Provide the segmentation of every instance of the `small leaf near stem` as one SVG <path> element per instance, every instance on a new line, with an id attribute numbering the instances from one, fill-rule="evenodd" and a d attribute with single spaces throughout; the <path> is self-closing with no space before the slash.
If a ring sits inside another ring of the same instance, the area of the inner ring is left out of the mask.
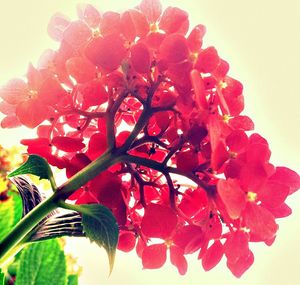
<path id="1" fill-rule="evenodd" d="M 41 179 L 46 179 L 50 181 L 52 189 L 55 191 L 57 187 L 54 178 L 51 168 L 46 159 L 38 155 L 29 155 L 28 159 L 25 163 L 15 170 L 8 175 L 9 178 L 12 177 L 25 174 L 32 174 L 39 177 Z"/>
<path id="2" fill-rule="evenodd" d="M 110 210 L 106 207 L 100 204 L 72 205 L 61 201 L 59 204 L 63 208 L 77 211 L 82 213 L 82 222 L 84 231 L 86 235 L 92 242 L 94 241 L 98 246 L 103 247 L 106 251 L 108 255 L 110 267 L 110 274 L 113 268 L 118 241 L 119 233 L 119 229 L 115 218 Z"/>

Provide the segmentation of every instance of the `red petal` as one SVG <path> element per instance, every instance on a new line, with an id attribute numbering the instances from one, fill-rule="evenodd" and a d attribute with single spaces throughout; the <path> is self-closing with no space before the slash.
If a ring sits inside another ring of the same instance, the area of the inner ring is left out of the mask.
<path id="1" fill-rule="evenodd" d="M 237 116 L 235 117 L 230 119 L 229 122 L 229 126 L 233 128 L 234 129 L 238 130 L 250 131 L 254 129 L 254 124 L 252 120 L 247 116 Z"/>
<path id="2" fill-rule="evenodd" d="M 12 105 L 8 103 L 5 101 L 1 101 L 0 104 L 0 112 L 4 114 L 5 115 L 13 115 L 15 113 L 16 107 L 15 105 Z"/>
<path id="3" fill-rule="evenodd" d="M 142 254 L 144 250 L 147 246 L 146 242 L 141 238 L 138 238 L 138 240 L 136 246 L 136 252 L 139 257 L 142 258 Z"/>
<path id="4" fill-rule="evenodd" d="M 241 95 L 237 97 L 225 97 L 226 102 L 229 110 L 229 114 L 232 116 L 238 116 L 244 109 L 244 97 L 245 96 Z"/>
<path id="5" fill-rule="evenodd" d="M 118 175 L 109 171 L 104 171 L 95 178 L 90 181 L 89 189 L 91 193 L 93 193 L 96 198 L 98 199 L 98 202 L 112 209 L 119 209 L 123 200 L 122 198 L 121 189 L 122 182 Z"/>
<path id="6" fill-rule="evenodd" d="M 274 182 L 270 181 L 268 181 L 259 191 L 258 195 L 258 199 L 262 202 L 262 205 L 267 207 L 268 208 L 274 208 L 278 207 L 282 204 L 283 204 L 289 194 L 289 192 L 290 188 L 288 186 Z"/>
<path id="7" fill-rule="evenodd" d="M 288 216 L 292 214 L 292 209 L 286 204 L 285 203 L 281 204 L 279 207 L 273 208 L 267 208 L 274 216 L 276 218 L 283 218 Z"/>
<path id="8" fill-rule="evenodd" d="M 28 89 L 27 85 L 23 80 L 19 79 L 11 79 L 6 85 L 1 88 L 0 89 L 0 97 L 5 101 L 10 104 L 15 105 L 27 99 Z"/>
<path id="9" fill-rule="evenodd" d="M 216 146 L 212 153 L 211 160 L 211 166 L 214 170 L 218 171 L 228 159 L 229 157 L 229 155 L 226 147 L 224 143 L 225 142 L 219 141 Z"/>
<path id="10" fill-rule="evenodd" d="M 187 225 L 177 229 L 176 233 L 173 238 L 173 242 L 184 251 L 185 254 L 190 254 L 200 249 L 203 244 L 204 233 L 203 232 L 201 227 L 200 226 L 192 225 Z"/>
<path id="11" fill-rule="evenodd" d="M 248 256 L 249 252 L 249 236 L 246 232 L 242 231 L 237 231 L 230 234 L 224 245 L 224 252 L 227 258 L 228 262 L 232 263 L 236 263 L 241 257 Z"/>
<path id="12" fill-rule="evenodd" d="M 104 153 L 104 152 L 107 148 L 107 142 L 106 135 L 105 135 L 101 133 L 96 133 L 91 136 L 88 146 L 88 151 L 87 153 L 90 159 L 93 160 L 97 158 L 102 154 Z"/>
<path id="13" fill-rule="evenodd" d="M 58 148 L 58 149 L 62 150 L 66 152 L 74 152 L 79 151 L 86 146 L 84 144 L 82 139 L 78 138 L 74 138 L 58 136 L 52 139 L 51 144 Z"/>
<path id="14" fill-rule="evenodd" d="M 171 246 L 170 249 L 170 259 L 172 264 L 177 267 L 178 271 L 180 275 L 184 275 L 186 274 L 188 265 L 187 262 L 186 258 L 184 257 L 184 253 L 182 249 L 176 246 Z"/>
<path id="15" fill-rule="evenodd" d="M 248 254 L 249 255 L 244 256 L 240 258 L 234 263 L 227 261 L 227 266 L 231 271 L 237 278 L 241 277 L 246 270 L 248 270 L 253 263 L 254 261 L 254 256 L 252 252 L 250 250 Z"/>
<path id="16" fill-rule="evenodd" d="M 160 46 L 162 42 L 166 36 L 165 34 L 158 32 L 150 32 L 146 37 L 146 42 L 148 47 L 153 49 L 155 50 L 159 49 Z"/>
<path id="17" fill-rule="evenodd" d="M 84 21 L 91 27 L 96 28 L 99 26 L 101 18 L 100 12 L 93 6 L 90 4 L 81 4 L 77 5 L 77 13 L 79 18 Z"/>
<path id="18" fill-rule="evenodd" d="M 248 202 L 244 213 L 244 220 L 245 224 L 255 236 L 262 240 L 268 240 L 272 239 L 275 235 L 278 229 L 278 225 L 276 224 L 274 216 L 267 210 L 261 206 L 251 202 Z"/>
<path id="19" fill-rule="evenodd" d="M 36 139 L 25 139 L 21 140 L 21 144 L 27 146 L 27 152 L 31 154 L 36 154 L 40 155 L 44 157 L 48 156 L 51 153 L 52 149 L 49 140 L 45 138 L 38 138 Z"/>
<path id="20" fill-rule="evenodd" d="M 160 0 L 142 0 L 139 6 L 139 8 L 146 17 L 150 23 L 153 23 L 157 21 L 160 16 L 162 12 L 162 6 Z"/>
<path id="21" fill-rule="evenodd" d="M 19 103 L 16 109 L 16 114 L 20 122 L 24 125 L 30 128 L 34 128 L 44 121 L 46 119 L 48 112 L 47 106 L 45 106 L 45 104 L 38 100 L 34 99 L 33 99 L 31 100 L 30 100 Z"/>
<path id="22" fill-rule="evenodd" d="M 207 135 L 208 133 L 207 129 L 205 127 L 195 124 L 189 129 L 187 136 L 188 139 L 191 144 L 195 146 L 199 146 L 199 145 Z"/>
<path id="23" fill-rule="evenodd" d="M 50 77 L 45 80 L 41 86 L 39 92 L 39 99 L 45 104 L 49 105 L 53 105 L 55 104 L 65 96 L 68 94 L 66 90 L 62 87 L 60 83 L 56 78 L 52 77 Z"/>
<path id="24" fill-rule="evenodd" d="M 27 74 L 26 73 L 27 81 L 28 86 L 30 86 L 30 89 L 37 90 L 39 89 L 43 79 L 42 77 L 42 73 L 38 70 L 30 63 L 28 67 Z"/>
<path id="25" fill-rule="evenodd" d="M 214 71 L 218 65 L 220 60 L 220 59 L 216 50 L 214 47 L 208 47 L 200 52 L 198 56 L 197 62 L 195 66 L 200 72 L 208 73 Z"/>
<path id="26" fill-rule="evenodd" d="M 154 244 L 156 245 L 152 245 L 145 247 L 142 253 L 142 258 L 143 268 L 148 269 L 155 269 L 160 268 L 165 264 L 166 260 L 166 254 L 167 248 L 165 244 Z"/>
<path id="27" fill-rule="evenodd" d="M 182 212 L 188 217 L 192 217 L 203 208 L 207 206 L 208 200 L 206 192 L 202 189 L 198 188 L 194 190 L 188 189 L 186 190 L 184 195 L 178 207 L 179 207 Z"/>
<path id="28" fill-rule="evenodd" d="M 100 67 L 108 71 L 113 71 L 119 67 L 126 54 L 126 50 L 120 37 L 115 35 L 109 35 L 103 38 L 100 37 L 96 38 L 89 43 L 86 49 L 86 55 L 91 62 Z"/>
<path id="29" fill-rule="evenodd" d="M 92 33 L 89 27 L 83 21 L 79 20 L 77 21 L 71 22 L 69 26 L 66 29 L 63 34 L 63 37 L 66 42 L 72 46 L 77 47 L 84 44 L 91 38 L 92 34 Z"/>
<path id="30" fill-rule="evenodd" d="M 248 137 L 244 131 L 238 130 L 237 131 L 233 131 L 226 139 L 226 143 L 230 150 L 231 151 L 236 152 L 238 153 L 242 151 L 247 147 L 248 143 Z"/>
<path id="31" fill-rule="evenodd" d="M 260 135 L 257 133 L 253 133 L 249 138 L 250 143 L 253 144 L 264 144 L 268 146 L 268 141 Z"/>
<path id="32" fill-rule="evenodd" d="M 268 174 L 265 167 L 265 164 L 261 163 L 251 163 L 253 164 L 248 164 L 240 165 L 239 174 L 240 184 L 243 189 L 249 189 L 255 192 L 265 183 L 269 175 Z"/>
<path id="33" fill-rule="evenodd" d="M 131 10 L 125 11 L 121 16 L 121 22 L 123 35 L 125 36 L 127 40 L 131 41 L 131 42 L 135 40 L 136 37 L 142 38 L 148 34 L 149 30 L 149 25 L 145 17 L 140 11 L 132 9 Z"/>
<path id="34" fill-rule="evenodd" d="M 86 155 L 82 153 L 75 154 L 70 161 L 66 169 L 66 174 L 68 178 L 72 176 L 89 164 L 91 161 Z"/>
<path id="35" fill-rule="evenodd" d="M 89 61 L 82 57 L 73 57 L 69 59 L 68 59 L 66 63 L 66 69 L 69 75 L 71 75 L 77 82 L 78 83 L 84 83 L 96 77 L 96 67 Z"/>
<path id="36" fill-rule="evenodd" d="M 173 210 L 167 206 L 156 204 L 149 204 L 146 209 L 144 216 L 141 223 L 141 229 L 144 235 L 150 238 L 157 238 L 166 239 L 170 237 L 174 231 L 176 227 L 177 223 L 177 217 Z"/>
<path id="37" fill-rule="evenodd" d="M 246 204 L 245 194 L 243 190 L 241 189 L 237 180 L 231 179 L 226 180 L 220 179 L 218 182 L 217 187 L 218 193 L 220 196 L 225 206 L 229 216 L 233 219 L 235 219 L 239 218 L 242 211 L 245 208 Z"/>
<path id="38" fill-rule="evenodd" d="M 169 64 L 167 72 L 167 74 L 173 83 L 175 86 L 176 84 L 177 92 L 180 86 L 181 87 L 188 89 L 189 91 L 191 87 L 190 77 L 190 73 L 192 69 L 192 63 L 189 61 L 184 61 L 179 63 L 173 64 Z M 192 98 L 187 98 L 185 93 L 184 97 L 185 103 L 187 100 L 192 101 Z"/>
<path id="39" fill-rule="evenodd" d="M 227 74 L 229 70 L 229 66 L 228 62 L 227 62 L 224 60 L 220 58 L 220 59 L 219 63 L 217 67 L 213 72 L 212 74 L 218 79 L 219 79 L 219 80 L 224 78 Z"/>
<path id="40" fill-rule="evenodd" d="M 295 192 L 300 188 L 300 176 L 294 171 L 286 167 L 276 167 L 276 172 L 270 177 L 270 181 L 276 182 L 280 184 L 282 184 L 289 187 L 290 188 L 289 192 L 289 196 L 290 195 Z"/>
<path id="41" fill-rule="evenodd" d="M 207 107 L 207 103 L 205 89 L 204 82 L 202 78 L 200 73 L 195 69 L 191 71 L 191 79 L 194 90 L 195 96 L 195 100 L 200 110 L 206 109 Z"/>
<path id="42" fill-rule="evenodd" d="M 83 108 L 84 108 L 92 106 L 96 106 L 100 105 L 104 103 L 108 100 L 108 94 L 102 83 L 100 79 L 95 79 L 83 84 L 78 86 L 78 91 L 82 94 L 83 98 Z"/>
<path id="43" fill-rule="evenodd" d="M 200 24 L 193 28 L 193 29 L 189 35 L 187 41 L 188 39 L 188 44 L 191 51 L 196 52 L 198 52 L 200 49 L 202 45 L 202 41 L 204 36 L 206 32 L 206 27 Z"/>
<path id="44" fill-rule="evenodd" d="M 223 89 L 223 93 L 225 97 L 237 97 L 242 94 L 243 90 L 243 85 L 238 81 L 228 76 L 227 76 L 224 81 L 226 83 L 226 87 Z"/>
<path id="45" fill-rule="evenodd" d="M 48 25 L 48 33 L 52 39 L 56 40 L 57 41 L 61 41 L 63 38 L 63 34 L 64 30 L 68 27 L 70 23 L 70 19 L 64 15 L 60 13 L 57 13 L 52 16 Z"/>
<path id="46" fill-rule="evenodd" d="M 160 29 L 164 30 L 167 34 L 179 32 L 187 23 L 188 19 L 188 15 L 187 12 L 180 9 L 176 7 L 168 7 L 163 13 L 163 14 L 160 20 L 159 25 Z M 188 29 L 188 26 L 187 29 L 185 27 L 183 34 L 185 34 Z"/>
<path id="47" fill-rule="evenodd" d="M 134 249 L 136 242 L 136 237 L 134 233 L 132 232 L 121 232 L 119 237 L 118 246 L 117 248 L 122 251 L 125 252 L 129 252 Z"/>
<path id="48" fill-rule="evenodd" d="M 182 171 L 191 172 L 197 168 L 198 164 L 198 154 L 194 151 L 190 150 L 190 151 L 183 152 L 179 152 L 176 156 L 176 164 L 178 169 Z"/>
<path id="49" fill-rule="evenodd" d="M 224 252 L 223 245 L 219 240 L 216 240 L 207 250 L 203 256 L 202 259 L 202 266 L 205 271 L 208 271 L 215 267 L 221 260 L 223 256 Z"/>
<path id="50" fill-rule="evenodd" d="M 174 34 L 167 36 L 163 41 L 159 50 L 160 54 L 160 58 L 170 63 L 178 63 L 187 59 L 189 54 L 187 41 L 184 36 L 176 34 Z"/>
<path id="51" fill-rule="evenodd" d="M 246 158 L 248 163 L 254 163 L 256 164 L 268 162 L 271 156 L 271 152 L 268 146 L 268 145 L 260 143 L 252 143 L 254 144 L 249 144 L 247 150 L 246 154 Z"/>
<path id="52" fill-rule="evenodd" d="M 109 35 L 112 34 L 120 34 L 121 29 L 120 18 L 120 14 L 116 12 L 108 11 L 103 14 L 100 26 L 100 31 L 103 36 Z"/>
<path id="53" fill-rule="evenodd" d="M 88 191 L 83 191 L 78 195 L 80 195 L 77 199 L 76 204 L 94 204 L 98 203 L 98 202 L 94 196 Z"/>
<path id="54" fill-rule="evenodd" d="M 2 119 L 1 123 L 1 127 L 4 128 L 13 128 L 20 127 L 21 125 L 21 124 L 17 116 L 11 115 L 12 116 L 7 116 Z"/>
<path id="55" fill-rule="evenodd" d="M 145 44 L 141 43 L 137 43 L 137 44 L 132 46 L 130 50 L 131 52 L 131 62 L 133 67 L 136 72 L 141 73 L 146 73 L 150 72 L 150 53 L 148 48 Z"/>

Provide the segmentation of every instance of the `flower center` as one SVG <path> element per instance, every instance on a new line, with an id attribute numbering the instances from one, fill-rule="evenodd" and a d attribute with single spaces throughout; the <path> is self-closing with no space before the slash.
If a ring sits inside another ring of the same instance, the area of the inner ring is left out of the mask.
<path id="1" fill-rule="evenodd" d="M 253 192 L 247 192 L 247 198 L 249 202 L 255 202 L 257 197 L 257 194 Z"/>
<path id="2" fill-rule="evenodd" d="M 159 32 L 159 28 L 158 23 L 154 22 L 156 23 L 151 23 L 150 26 L 150 32 L 157 33 L 155 32 Z"/>
<path id="3" fill-rule="evenodd" d="M 33 99 L 37 97 L 38 93 L 38 91 L 34 90 L 29 90 L 28 93 L 28 97 L 29 99 Z"/>
<path id="4" fill-rule="evenodd" d="M 169 249 L 173 244 L 173 240 L 169 239 L 167 240 L 165 240 L 165 244 Z"/>

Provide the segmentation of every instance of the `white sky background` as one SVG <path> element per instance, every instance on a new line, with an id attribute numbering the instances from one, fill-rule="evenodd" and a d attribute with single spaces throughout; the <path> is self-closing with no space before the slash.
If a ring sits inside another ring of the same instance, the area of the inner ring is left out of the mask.
<path id="1" fill-rule="evenodd" d="M 271 161 L 276 165 L 285 165 L 299 172 L 300 118 L 299 104 L 300 64 L 300 0 L 275 1 L 271 0 L 262 1 L 258 0 L 247 1 L 235 0 L 187 0 L 183 1 L 169 0 L 162 0 L 165 7 L 169 5 L 181 7 L 189 12 L 192 24 L 204 24 L 207 28 L 205 39 L 205 46 L 214 45 L 221 56 L 231 64 L 230 75 L 243 83 L 246 107 L 245 114 L 253 118 L 258 132 L 268 139 L 273 154 Z M 108 263 L 103 251 L 82 240 L 75 239 L 71 243 L 71 249 L 75 251 L 84 268 L 81 285 L 111 284 L 150 285 L 167 283 L 175 285 L 188 284 L 220 284 L 295 285 L 300 284 L 299 274 L 300 268 L 300 194 L 296 193 L 289 201 L 289 205 L 294 209 L 294 214 L 281 222 L 277 239 L 272 247 L 254 246 L 255 262 L 251 269 L 239 280 L 235 279 L 227 269 L 224 261 L 219 266 L 208 273 L 203 272 L 200 264 L 194 256 L 190 261 L 190 268 L 186 276 L 180 278 L 175 268 L 169 265 L 160 270 L 142 270 L 141 262 L 136 255 L 118 253 L 114 270 L 111 277 L 107 279 Z M 67 0 L 0 0 L 0 81 L 1 85 L 11 78 L 25 74 L 29 60 L 35 63 L 44 49 L 57 46 L 46 34 L 47 23 L 53 13 L 60 11 L 74 19 L 77 1 Z M 0 144 L 7 146 L 16 145 L 21 137 L 31 137 L 31 131 L 26 129 L 0 130 Z M 90 0 L 89 3 L 98 5 L 103 11 L 110 10 L 120 11 L 137 5 L 140 1 Z"/>

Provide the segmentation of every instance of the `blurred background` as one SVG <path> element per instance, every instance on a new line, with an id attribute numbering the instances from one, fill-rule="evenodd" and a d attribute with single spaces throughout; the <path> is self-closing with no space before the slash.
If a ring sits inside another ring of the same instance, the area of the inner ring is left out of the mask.
<path id="1" fill-rule="evenodd" d="M 300 0 L 275 1 L 203 0 L 162 0 L 164 7 L 177 6 L 188 11 L 190 15 L 191 26 L 202 23 L 207 27 L 204 46 L 215 46 L 220 56 L 229 62 L 231 67 L 229 75 L 239 80 L 244 84 L 245 108 L 244 114 L 248 115 L 254 120 L 257 132 L 268 139 L 272 152 L 271 162 L 276 165 L 284 165 L 299 172 L 300 150 L 300 112 L 299 108 L 300 64 Z M 294 212 L 292 216 L 279 222 L 280 228 L 276 241 L 270 248 L 263 245 L 252 245 L 255 256 L 254 264 L 241 279 L 235 279 L 226 267 L 225 261 L 206 274 L 195 256 L 190 258 L 188 274 L 181 277 L 173 266 L 167 265 L 159 270 L 142 270 L 141 262 L 135 253 L 124 254 L 118 251 L 114 271 L 108 279 L 108 262 L 103 250 L 82 239 L 71 239 L 67 246 L 68 250 L 78 257 L 78 261 L 83 267 L 80 284 L 85 285 L 109 284 L 152 285 L 168 282 L 173 285 L 190 284 L 225 284 L 292 285 L 300 284 L 299 274 L 300 254 L 300 193 L 295 193 L 288 201 Z M 5 84 L 10 78 L 24 76 L 29 62 L 35 63 L 45 48 L 56 48 L 57 44 L 51 40 L 47 34 L 47 25 L 52 14 L 59 11 L 72 18 L 76 18 L 76 5 L 79 1 L 41 0 L 0 0 L 0 85 Z M 31 129 L 0 130 L 0 144 L 7 147 L 18 144 L 20 139 L 33 137 L 34 133 Z M 94 4 L 103 11 L 109 10 L 122 11 L 140 4 L 138 0 L 117 1 L 89 0 L 89 4 Z"/>

